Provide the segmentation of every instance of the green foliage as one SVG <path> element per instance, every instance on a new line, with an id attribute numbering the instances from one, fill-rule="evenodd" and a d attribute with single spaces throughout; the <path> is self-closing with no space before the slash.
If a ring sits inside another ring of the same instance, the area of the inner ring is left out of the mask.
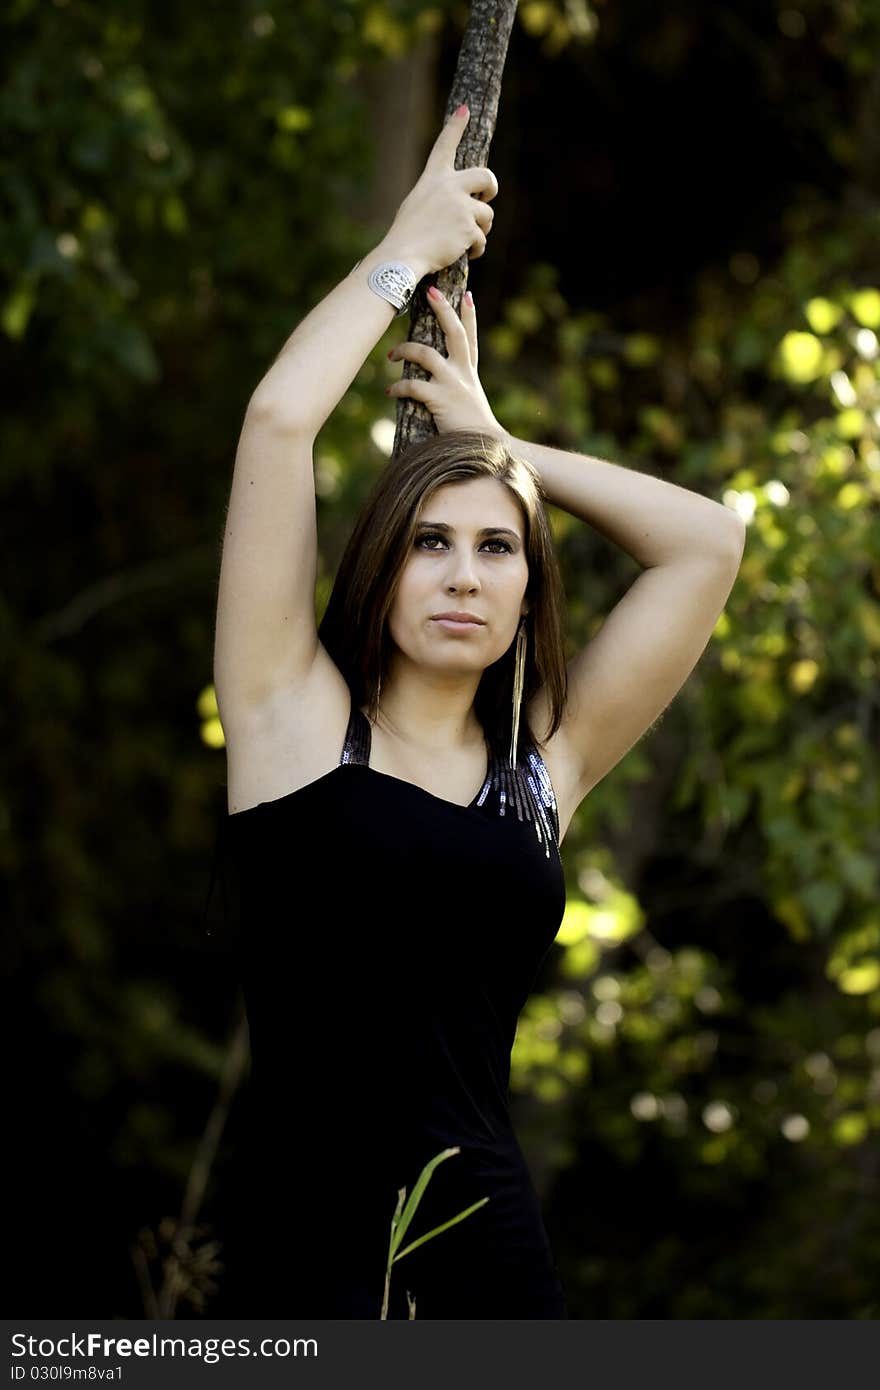
<path id="1" fill-rule="evenodd" d="M 823 1262 L 848 1204 L 867 1201 L 880 1131 L 880 915 L 880 745 L 877 738 L 880 642 L 880 293 L 859 268 L 834 269 L 838 229 L 815 233 L 810 277 L 795 246 L 744 294 L 709 279 L 701 287 L 714 312 L 696 319 L 687 342 L 657 342 L 640 333 L 638 351 L 597 314 L 572 315 L 561 303 L 551 266 L 532 267 L 531 276 L 493 331 L 489 396 L 511 432 L 537 438 L 536 423 L 549 421 L 548 444 L 563 421 L 573 450 L 637 463 L 646 454 L 740 513 L 750 530 L 739 578 L 708 650 L 678 700 L 670 735 L 677 771 L 666 783 L 667 839 L 688 824 L 699 831 L 682 878 L 709 870 L 718 908 L 748 896 L 788 938 L 792 985 L 765 1008 L 740 990 L 707 925 L 698 948 L 664 949 L 653 934 L 650 904 L 637 902 L 609 872 L 602 827 L 620 818 L 621 792 L 630 785 L 626 814 L 638 823 L 638 789 L 659 779 L 649 747 L 637 747 L 581 807 L 565 843 L 570 899 L 558 941 L 557 985 L 531 998 L 521 1021 L 513 1061 L 513 1089 L 545 1104 L 541 1127 L 565 1123 L 589 1094 L 588 1132 L 629 1169 L 658 1156 L 675 1171 L 679 1201 L 718 1193 L 718 1183 L 763 1184 L 777 1195 L 779 1243 L 800 1249 L 811 1193 L 839 1172 L 833 1195 L 822 1187 L 826 1231 L 812 1246 Z M 751 1285 L 745 1302 L 699 1299 L 686 1287 L 673 1316 L 797 1316 L 796 1279 L 785 1288 L 786 1255 L 759 1272 L 744 1256 Z M 715 411 L 710 429 L 699 431 L 664 399 L 664 370 L 696 371 Z M 861 1251 L 846 1264 L 849 1300 L 810 1292 L 830 1316 L 876 1316 L 870 1260 Z M 557 348 L 539 385 L 509 384 L 509 361 L 533 360 L 528 341 L 551 337 Z M 611 445 L 601 424 L 607 391 L 637 402 L 635 432 Z M 570 591 L 585 588 L 581 541 L 569 523 L 557 528 Z M 588 573 L 586 601 L 571 606 L 576 646 L 589 638 L 594 600 Z M 759 973 L 767 935 L 753 933 L 754 908 L 736 914 Z M 737 373 L 738 361 L 752 370 L 764 362 L 763 382 L 752 376 L 747 401 Z M 693 917 L 693 889 L 683 889 L 675 907 Z M 877 1251 L 880 1233 L 872 1216 L 863 1249 Z M 860 1158 L 841 1169 L 847 1148 Z M 602 1264 L 595 1284 L 612 1277 Z"/>

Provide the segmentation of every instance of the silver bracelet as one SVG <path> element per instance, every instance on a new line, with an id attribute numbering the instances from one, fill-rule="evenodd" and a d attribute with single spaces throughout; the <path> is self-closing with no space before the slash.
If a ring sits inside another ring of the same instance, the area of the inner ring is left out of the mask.
<path id="1" fill-rule="evenodd" d="M 406 312 L 417 284 L 416 276 L 409 266 L 399 260 L 390 260 L 381 263 L 373 269 L 368 277 L 368 285 L 380 297 L 391 303 L 397 310 L 395 318 Z M 362 257 L 352 269 L 352 274 L 362 262 Z"/>

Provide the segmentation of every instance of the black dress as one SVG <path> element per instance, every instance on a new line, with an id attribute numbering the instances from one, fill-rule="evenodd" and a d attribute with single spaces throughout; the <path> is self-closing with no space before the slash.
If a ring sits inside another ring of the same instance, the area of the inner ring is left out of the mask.
<path id="1" fill-rule="evenodd" d="M 535 1190 L 508 1114 L 510 1054 L 519 1014 L 560 925 L 566 901 L 555 798 L 543 760 L 533 745 L 522 750 L 516 773 L 490 748 L 485 785 L 467 808 L 369 766 L 371 726 L 354 703 L 339 765 L 302 788 L 226 817 L 221 873 L 235 878 L 234 950 L 248 1017 L 252 1066 L 235 1160 L 219 1198 L 225 1272 L 215 1316 L 379 1319 L 392 1221 L 400 1186 L 410 1194 L 425 1163 L 446 1147 L 461 1147 L 435 1169 L 400 1248 L 488 1195 L 489 1202 L 392 1265 L 388 1317 L 408 1318 L 407 1289 L 415 1301 L 415 1318 L 567 1318 L 568 1313 Z"/>

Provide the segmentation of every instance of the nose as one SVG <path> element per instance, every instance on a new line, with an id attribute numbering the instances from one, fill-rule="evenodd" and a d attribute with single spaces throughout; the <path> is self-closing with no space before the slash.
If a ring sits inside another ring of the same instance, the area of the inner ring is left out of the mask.
<path id="1" fill-rule="evenodd" d="M 453 554 L 450 559 L 449 572 L 446 585 L 447 591 L 454 592 L 465 591 L 470 592 L 479 587 L 478 573 L 475 558 L 468 550 L 462 549 Z"/>

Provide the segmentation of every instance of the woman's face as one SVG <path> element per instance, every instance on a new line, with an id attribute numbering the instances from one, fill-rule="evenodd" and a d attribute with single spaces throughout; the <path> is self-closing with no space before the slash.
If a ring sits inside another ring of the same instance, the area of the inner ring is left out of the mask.
<path id="1" fill-rule="evenodd" d="M 421 504 L 412 548 L 405 564 L 388 620 L 390 633 L 395 645 L 415 663 L 443 670 L 481 672 L 506 653 L 516 635 L 523 611 L 528 573 L 521 508 L 510 490 L 495 478 L 485 477 L 440 486 Z M 436 614 L 455 611 L 472 613 L 484 621 L 479 625 L 452 626 L 436 620 Z"/>

